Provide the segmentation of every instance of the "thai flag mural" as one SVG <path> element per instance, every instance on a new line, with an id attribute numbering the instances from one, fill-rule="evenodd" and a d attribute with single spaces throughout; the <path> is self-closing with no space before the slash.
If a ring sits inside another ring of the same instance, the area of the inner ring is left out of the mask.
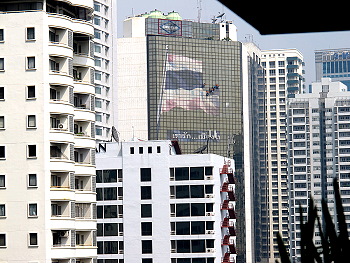
<path id="1" fill-rule="evenodd" d="M 202 61 L 195 60 L 187 57 L 168 54 L 166 64 L 162 98 L 161 99 L 161 113 L 167 112 L 175 108 L 182 108 L 186 110 L 202 110 L 208 114 L 213 115 L 219 115 L 219 88 L 215 89 L 205 85 L 203 81 L 203 76 Z"/>

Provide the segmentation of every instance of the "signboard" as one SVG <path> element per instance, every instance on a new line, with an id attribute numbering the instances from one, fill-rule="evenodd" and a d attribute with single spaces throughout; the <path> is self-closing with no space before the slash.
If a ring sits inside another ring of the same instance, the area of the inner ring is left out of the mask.
<path id="1" fill-rule="evenodd" d="M 182 21 L 180 20 L 175 20 L 159 19 L 158 22 L 158 34 L 162 35 L 181 36 L 182 36 Z"/>
<path id="2" fill-rule="evenodd" d="M 198 131 L 172 130 L 168 130 L 168 138 L 171 139 L 177 139 L 180 141 L 186 142 L 197 141 L 206 141 L 209 137 L 213 141 L 220 141 L 220 132 L 215 130 L 203 131 Z"/>

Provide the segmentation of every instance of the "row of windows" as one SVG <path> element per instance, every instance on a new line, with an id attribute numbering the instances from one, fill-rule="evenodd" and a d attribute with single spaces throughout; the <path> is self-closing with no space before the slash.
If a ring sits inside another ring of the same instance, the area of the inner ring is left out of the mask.
<path id="1" fill-rule="evenodd" d="M 33 27 L 29 27 L 25 29 L 25 33 L 26 39 L 24 40 L 29 41 L 35 41 L 35 28 Z M 5 35 L 5 31 L 4 29 L 0 29 L 0 42 L 5 42 L 6 38 Z"/>
<path id="2" fill-rule="evenodd" d="M 28 174 L 27 177 L 27 186 L 30 187 L 36 187 L 38 186 L 37 179 L 37 174 Z M 2 188 L 6 188 L 6 176 L 2 174 L 0 176 L 0 189 Z"/>
<path id="3" fill-rule="evenodd" d="M 38 233 L 29 233 L 28 236 L 28 246 L 33 247 L 38 247 Z M 2 233 L 0 233 L 0 247 L 4 248 L 8 246 L 7 245 L 6 234 Z"/>
<path id="4" fill-rule="evenodd" d="M 37 158 L 37 149 L 36 145 L 27 145 L 27 158 Z M 0 146 L 0 160 L 5 160 L 6 158 L 6 147 L 4 146 Z"/>

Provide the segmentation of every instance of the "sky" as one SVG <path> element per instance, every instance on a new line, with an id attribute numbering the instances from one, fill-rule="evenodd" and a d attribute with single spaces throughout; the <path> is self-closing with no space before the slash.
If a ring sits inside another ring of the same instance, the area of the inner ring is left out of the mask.
<path id="1" fill-rule="evenodd" d="M 259 32 L 230 10 L 216 0 L 145 0 L 117 0 L 118 37 L 122 37 L 122 21 L 131 16 L 149 12 L 155 9 L 159 10 L 166 14 L 172 11 L 177 11 L 183 19 L 189 19 L 198 21 L 198 2 L 201 2 L 200 22 L 211 22 L 212 18 L 220 13 L 225 13 L 224 18 L 233 22 L 237 26 L 238 32 L 238 40 L 244 42 L 248 39 L 253 39 L 253 41 L 261 50 L 296 48 L 303 54 L 305 65 L 305 84 L 308 85 L 315 81 L 315 69 L 314 54 L 315 50 L 323 49 L 350 48 L 350 31 L 336 32 L 313 33 L 293 34 L 269 35 L 260 35 Z M 306 17 L 304 22 L 313 22 L 307 21 Z"/>

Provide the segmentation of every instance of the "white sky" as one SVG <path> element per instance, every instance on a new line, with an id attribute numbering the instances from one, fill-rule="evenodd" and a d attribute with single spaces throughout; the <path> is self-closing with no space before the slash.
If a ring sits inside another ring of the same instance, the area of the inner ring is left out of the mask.
<path id="1" fill-rule="evenodd" d="M 315 80 L 314 51 L 319 49 L 340 48 L 350 48 L 350 31 L 338 32 L 316 33 L 293 34 L 273 35 L 263 36 L 256 30 L 235 14 L 216 0 L 202 0 L 201 22 L 211 22 L 211 18 L 223 12 L 225 13 L 225 18 L 234 22 L 238 30 L 238 40 L 244 42 L 244 40 L 252 35 L 254 43 L 259 46 L 262 50 L 271 49 L 297 48 L 304 56 L 306 86 Z M 167 13 L 173 10 L 179 12 L 183 19 L 187 19 L 198 20 L 198 11 L 197 4 L 199 0 L 117 0 L 118 26 L 118 37 L 122 37 L 122 24 L 123 20 L 130 16 L 148 12 L 155 9 L 162 11 L 163 13 Z M 305 22 L 309 22 L 306 17 Z"/>

